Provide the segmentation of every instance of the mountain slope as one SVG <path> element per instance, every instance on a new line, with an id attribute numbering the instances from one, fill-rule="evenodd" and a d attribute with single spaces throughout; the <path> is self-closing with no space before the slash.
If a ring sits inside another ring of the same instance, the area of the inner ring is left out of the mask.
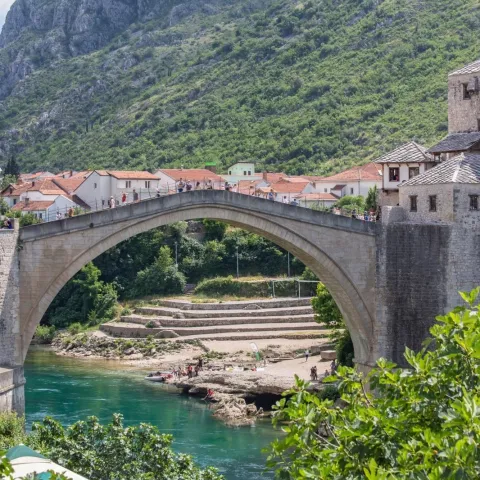
<path id="1" fill-rule="evenodd" d="M 34 46 L 52 38 L 52 30 L 21 29 L 13 35 L 9 17 L 2 33 L 4 48 L 0 50 L 0 65 L 9 72 L 20 56 L 30 62 L 32 71 L 22 81 L 17 78 L 0 106 L 0 154 L 16 153 L 24 169 L 82 167 L 150 168 L 169 165 L 198 166 L 213 160 L 223 167 L 237 160 L 255 160 L 263 167 L 295 173 L 324 173 L 365 161 L 411 138 L 428 145 L 446 133 L 447 72 L 479 57 L 480 8 L 475 0 L 312 0 L 304 3 L 288 0 L 218 0 L 207 2 L 159 2 L 166 8 L 128 19 L 129 27 L 113 29 L 95 49 L 76 41 L 77 50 L 42 56 Z M 111 0 L 61 0 L 65 5 L 107 3 Z M 33 4 L 48 4 L 50 0 L 16 0 Z M 123 4 L 136 4 L 135 0 L 115 0 Z"/>

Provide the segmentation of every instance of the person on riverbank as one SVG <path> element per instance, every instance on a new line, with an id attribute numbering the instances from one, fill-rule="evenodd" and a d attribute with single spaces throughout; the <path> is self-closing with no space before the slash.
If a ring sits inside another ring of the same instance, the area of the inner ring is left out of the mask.
<path id="1" fill-rule="evenodd" d="M 305 362 L 308 362 L 308 359 L 310 355 L 309 349 L 306 349 L 304 354 L 305 356 Z"/>
<path id="2" fill-rule="evenodd" d="M 195 370 L 195 376 L 198 377 L 199 375 L 199 371 L 200 369 L 198 363 L 195 367 L 194 372 Z"/>
<path id="3" fill-rule="evenodd" d="M 189 379 L 193 377 L 193 369 L 192 365 L 189 365 L 187 369 L 187 375 Z"/>
<path id="4" fill-rule="evenodd" d="M 318 380 L 318 377 L 317 366 L 312 366 L 310 372 L 310 376 L 312 381 L 314 381 Z"/>
<path id="5" fill-rule="evenodd" d="M 198 360 L 198 364 L 197 364 L 199 368 L 199 370 L 203 370 L 203 357 L 200 357 Z"/>

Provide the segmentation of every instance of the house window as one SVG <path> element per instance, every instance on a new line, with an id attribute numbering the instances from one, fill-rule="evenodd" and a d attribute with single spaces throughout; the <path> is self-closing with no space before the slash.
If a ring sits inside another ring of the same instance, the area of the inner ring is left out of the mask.
<path id="1" fill-rule="evenodd" d="M 466 100 L 470 99 L 471 97 L 471 95 L 468 89 L 468 83 L 464 83 L 463 85 L 462 83 L 463 95 L 463 99 Z"/>
<path id="2" fill-rule="evenodd" d="M 40 219 L 44 218 L 42 217 L 42 213 L 39 213 L 38 216 L 39 220 Z"/>
<path id="3" fill-rule="evenodd" d="M 13 205 L 16 205 L 17 203 L 17 199 L 13 199 Z"/>
<path id="4" fill-rule="evenodd" d="M 441 158 L 440 153 L 435 153 L 434 156 L 434 161 L 436 162 L 440 162 L 441 160 Z"/>
<path id="5" fill-rule="evenodd" d="M 325 188 L 324 189 L 324 193 L 327 193 L 327 190 L 329 189 Z"/>
<path id="6" fill-rule="evenodd" d="M 350 188 L 350 194 L 353 195 L 354 193 L 354 188 Z"/>
<path id="7" fill-rule="evenodd" d="M 396 168 L 389 168 L 389 181 L 393 182 L 398 181 L 400 180 L 399 173 L 399 168 L 395 167 Z"/>
<path id="8" fill-rule="evenodd" d="M 232 172 L 230 170 L 228 174 L 231 175 L 232 175 Z"/>
<path id="9" fill-rule="evenodd" d="M 419 167 L 409 167 L 409 179 L 410 179 L 418 175 L 419 175 L 420 171 Z"/>
<path id="10" fill-rule="evenodd" d="M 470 210 L 478 210 L 478 195 L 469 195 L 470 201 Z"/>
<path id="11" fill-rule="evenodd" d="M 244 176 L 247 176 L 247 172 L 245 170 L 243 173 Z"/>
<path id="12" fill-rule="evenodd" d="M 410 196 L 410 211 L 412 212 L 416 212 L 417 210 L 417 196 Z"/>
<path id="13" fill-rule="evenodd" d="M 437 199 L 436 195 L 433 195 L 429 196 L 429 211 L 432 212 L 436 212 L 437 210 Z"/>
<path id="14" fill-rule="evenodd" d="M 125 184 L 126 184 L 126 188 L 131 188 L 131 181 L 126 181 Z"/>
<path id="15" fill-rule="evenodd" d="M 250 176 L 251 175 L 251 171 L 248 171 L 248 175 Z"/>
<path id="16" fill-rule="evenodd" d="M 150 188 L 150 181 L 145 181 L 145 188 L 148 189 Z"/>

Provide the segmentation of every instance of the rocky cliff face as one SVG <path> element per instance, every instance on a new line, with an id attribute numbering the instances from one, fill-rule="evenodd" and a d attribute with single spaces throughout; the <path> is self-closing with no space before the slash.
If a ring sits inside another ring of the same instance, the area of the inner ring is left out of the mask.
<path id="1" fill-rule="evenodd" d="M 8 95 L 16 84 L 40 66 L 46 66 L 52 61 L 88 53 L 104 47 L 117 35 L 126 30 L 131 24 L 157 18 L 167 26 L 176 23 L 186 16 L 199 11 L 212 14 L 220 0 L 213 0 L 207 3 L 201 0 L 108 0 L 16 0 L 8 14 L 0 38 L 0 100 Z"/>

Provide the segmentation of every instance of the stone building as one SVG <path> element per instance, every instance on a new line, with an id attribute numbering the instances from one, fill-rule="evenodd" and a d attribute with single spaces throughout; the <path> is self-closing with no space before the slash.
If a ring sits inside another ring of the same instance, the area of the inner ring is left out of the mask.
<path id="1" fill-rule="evenodd" d="M 409 221 L 420 222 L 454 222 L 467 229 L 480 227 L 480 153 L 462 153 L 411 179 L 400 186 L 400 205 L 404 210 Z"/>
<path id="2" fill-rule="evenodd" d="M 382 183 L 379 195 L 379 203 L 383 206 L 395 206 L 399 204 L 399 186 L 403 183 L 423 173 L 433 167 L 435 164 L 433 157 L 428 153 L 425 147 L 412 141 L 401 146 L 375 160 L 374 163 L 378 165 L 382 168 Z"/>

